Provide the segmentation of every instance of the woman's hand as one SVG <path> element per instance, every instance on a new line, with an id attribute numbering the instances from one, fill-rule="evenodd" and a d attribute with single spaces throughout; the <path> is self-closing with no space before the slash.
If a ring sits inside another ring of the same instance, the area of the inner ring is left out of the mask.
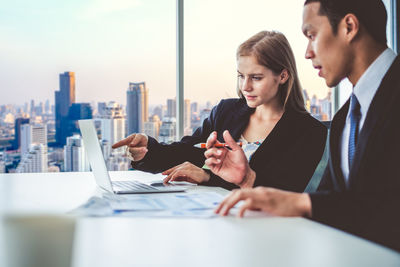
<path id="1" fill-rule="evenodd" d="M 132 161 L 138 161 L 144 158 L 148 150 L 147 148 L 148 140 L 148 136 L 144 134 L 139 133 L 137 134 L 133 134 L 122 140 L 112 145 L 113 150 L 122 146 L 127 146 L 127 152 L 131 158 Z"/>
<path id="2" fill-rule="evenodd" d="M 226 143 L 230 148 L 230 150 L 226 148 L 217 148 L 213 146 L 218 142 L 216 132 L 211 133 L 207 141 L 207 146 L 208 150 L 204 153 L 205 157 L 207 158 L 205 162 L 212 172 L 227 181 L 235 184 L 243 188 L 248 187 L 252 187 L 255 181 L 256 174 L 250 167 L 244 152 L 231 136 L 228 131 L 224 131 L 223 135 Z"/>
<path id="3" fill-rule="evenodd" d="M 164 179 L 164 183 L 167 183 L 171 181 L 186 181 L 192 183 L 198 184 L 206 182 L 210 179 L 210 175 L 205 171 L 201 168 L 200 168 L 189 162 L 185 162 L 181 164 L 167 170 L 162 173 L 164 175 L 169 175 L 165 178 Z"/>

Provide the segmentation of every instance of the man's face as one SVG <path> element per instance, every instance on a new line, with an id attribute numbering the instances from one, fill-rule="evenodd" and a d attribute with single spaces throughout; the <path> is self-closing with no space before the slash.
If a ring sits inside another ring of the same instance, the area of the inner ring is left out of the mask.
<path id="1" fill-rule="evenodd" d="M 332 87 L 337 85 L 341 80 L 347 76 L 348 71 L 351 66 L 349 65 L 351 56 L 349 53 L 349 49 L 341 31 L 340 24 L 336 36 L 334 33 L 327 17 L 319 15 L 320 3 L 314 2 L 304 6 L 303 15 L 303 23 L 302 28 L 304 35 L 308 38 L 308 43 L 305 56 L 307 59 L 311 59 L 314 67 L 319 70 L 318 76 L 325 78 L 327 86 Z"/>

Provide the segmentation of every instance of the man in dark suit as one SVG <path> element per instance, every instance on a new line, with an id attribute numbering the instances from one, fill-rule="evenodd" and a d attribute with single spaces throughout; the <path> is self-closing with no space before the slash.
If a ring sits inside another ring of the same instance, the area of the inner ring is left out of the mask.
<path id="1" fill-rule="evenodd" d="M 379 0 L 307 0 L 304 4 L 302 29 L 308 40 L 306 56 L 324 79 L 329 87 L 335 86 L 345 77 L 354 85 L 351 97 L 337 113 L 332 121 L 330 139 L 330 159 L 318 192 L 309 194 L 289 192 L 265 187 L 234 191 L 221 203 L 216 212 L 222 215 L 227 215 L 230 209 L 240 200 L 245 200 L 239 211 L 239 216 L 243 216 L 245 209 L 256 209 L 282 216 L 303 216 L 338 228 L 400 251 L 400 59 L 386 44 L 386 25 L 387 15 L 383 3 Z M 240 176 L 246 179 L 254 179 L 257 175 L 249 166 L 241 150 L 233 141 L 227 131 L 223 135 L 231 150 L 212 148 L 216 138 L 211 134 L 208 143 L 208 149 L 205 154 L 207 158 L 206 163 L 214 173 L 220 176 Z"/>

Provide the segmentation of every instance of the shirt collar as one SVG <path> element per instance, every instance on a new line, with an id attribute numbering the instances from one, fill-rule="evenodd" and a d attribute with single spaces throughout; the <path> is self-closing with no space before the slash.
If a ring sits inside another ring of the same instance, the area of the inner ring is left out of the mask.
<path id="1" fill-rule="evenodd" d="M 386 48 L 378 57 L 368 68 L 361 77 L 353 89 L 353 92 L 356 96 L 360 104 L 361 110 L 361 116 L 365 116 L 368 110 L 374 96 L 379 87 L 382 80 L 388 70 L 395 59 L 396 55 L 390 48 Z"/>

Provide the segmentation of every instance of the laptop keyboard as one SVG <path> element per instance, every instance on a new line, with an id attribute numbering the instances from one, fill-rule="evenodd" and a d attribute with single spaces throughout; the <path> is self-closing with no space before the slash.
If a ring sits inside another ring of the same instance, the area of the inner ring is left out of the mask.
<path id="1" fill-rule="evenodd" d="M 147 191 L 145 190 L 151 191 L 158 190 L 157 188 L 137 181 L 113 181 L 112 184 L 124 190 L 131 191 Z"/>

